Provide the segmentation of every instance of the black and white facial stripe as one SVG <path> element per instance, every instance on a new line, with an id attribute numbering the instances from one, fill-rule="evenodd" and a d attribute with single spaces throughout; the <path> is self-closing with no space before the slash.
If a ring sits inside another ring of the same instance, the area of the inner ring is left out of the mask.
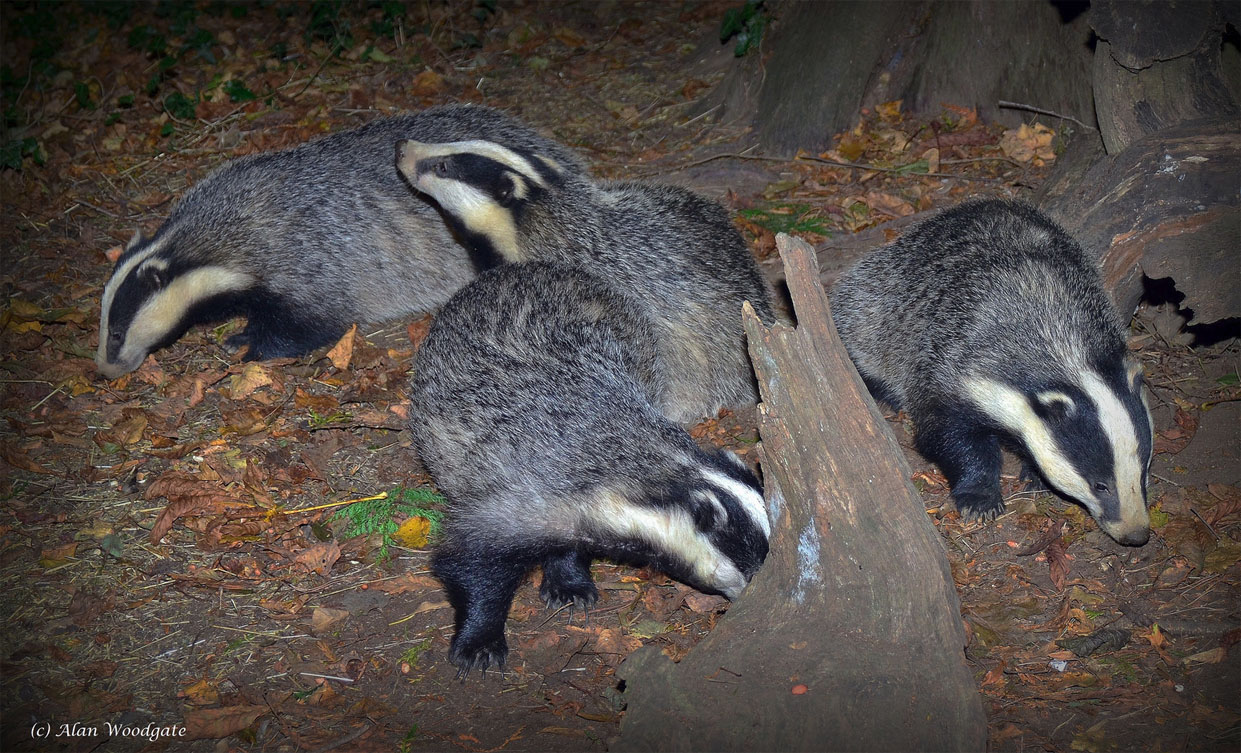
<path id="1" fill-rule="evenodd" d="M 232 295 L 250 288 L 256 281 L 245 271 L 214 265 L 191 267 L 165 254 L 165 238 L 148 241 L 137 233 L 120 258 L 104 290 L 101 302 L 100 340 L 96 356 L 96 368 L 107 378 L 114 378 L 137 368 L 149 352 L 172 341 L 194 322 L 196 308 L 222 296 Z"/>
<path id="2" fill-rule="evenodd" d="M 965 381 L 965 391 L 977 409 L 1017 437 L 1045 480 L 1059 492 L 1082 503 L 1105 531 L 1124 544 L 1143 545 L 1149 534 L 1146 490 L 1152 446 L 1151 425 L 1139 367 L 1130 365 L 1127 374 L 1114 374 L 1109 380 L 1089 367 L 1081 366 L 1074 370 L 1078 380 L 1026 392 L 994 380 L 979 378 Z"/>
<path id="3" fill-rule="evenodd" d="M 445 219 L 472 247 L 483 251 L 498 261 L 524 261 L 527 257 L 522 253 L 517 231 L 523 204 L 536 199 L 550 185 L 559 183 L 563 168 L 552 159 L 526 150 L 508 148 L 492 142 L 475 140 L 440 144 L 429 144 L 407 140 L 398 147 L 398 167 L 415 188 L 436 199 L 444 210 Z"/>

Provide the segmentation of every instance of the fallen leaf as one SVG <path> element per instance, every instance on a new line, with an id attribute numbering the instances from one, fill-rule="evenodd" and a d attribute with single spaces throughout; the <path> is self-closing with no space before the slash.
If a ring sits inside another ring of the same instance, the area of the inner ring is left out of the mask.
<path id="1" fill-rule="evenodd" d="M 622 634 L 619 628 L 606 628 L 600 630 L 597 634 L 594 641 L 594 650 L 600 653 L 609 654 L 622 654 L 627 655 L 643 645 L 641 639 L 635 636 Z"/>
<path id="2" fill-rule="evenodd" d="M 245 729 L 251 725 L 261 716 L 269 712 L 268 706 L 242 705 L 215 709 L 190 710 L 185 713 L 185 736 L 181 739 L 186 740 L 223 738 Z"/>
<path id="3" fill-rule="evenodd" d="M 1069 650 L 1079 657 L 1085 657 L 1103 651 L 1117 651 L 1128 645 L 1131 637 L 1129 631 L 1116 628 L 1103 628 L 1088 635 L 1074 638 L 1057 640 L 1056 645 Z"/>
<path id="4" fill-rule="evenodd" d="M 329 360 L 338 371 L 343 371 L 348 368 L 352 358 L 358 328 L 356 322 L 338 341 L 326 355 Z"/>
<path id="5" fill-rule="evenodd" d="M 295 562 L 320 575 L 326 574 L 341 556 L 341 548 L 335 540 L 330 542 L 318 543 L 306 548 L 294 558 Z"/>
<path id="6" fill-rule="evenodd" d="M 316 635 L 323 635 L 335 629 L 337 625 L 349 617 L 349 612 L 345 610 L 323 607 L 314 607 L 311 616 L 311 632 Z"/>
<path id="7" fill-rule="evenodd" d="M 440 74 L 432 70 L 424 70 L 415 76 L 410 89 L 409 94 L 416 96 L 430 96 L 435 95 L 442 91 L 444 87 L 444 77 Z"/>
<path id="8" fill-rule="evenodd" d="M 220 694 L 217 684 L 205 679 L 201 679 L 180 692 L 179 697 L 185 698 L 188 703 L 199 706 L 217 705 L 220 701 Z"/>
<path id="9" fill-rule="evenodd" d="M 1066 547 L 1062 538 L 1058 538 L 1049 544 L 1046 550 L 1050 578 L 1058 591 L 1062 590 L 1070 570 L 1071 564 L 1066 551 Z"/>
<path id="10" fill-rule="evenodd" d="M 239 373 L 232 375 L 229 386 L 229 394 L 232 400 L 243 400 L 260 388 L 272 385 L 273 380 L 268 368 L 257 362 L 247 362 Z"/>
<path id="11" fill-rule="evenodd" d="M 181 472 L 172 471 L 164 474 L 150 484 L 143 495 L 149 500 L 161 497 L 166 497 L 170 501 L 157 518 L 148 538 L 152 544 L 158 543 L 178 519 L 194 512 L 215 506 L 227 506 L 244 504 L 239 500 L 231 495 L 218 485 Z"/>
<path id="12" fill-rule="evenodd" d="M 429 519 L 419 516 L 413 516 L 407 520 L 393 533 L 393 537 L 398 544 L 413 549 L 422 549 L 427 547 L 431 523 Z"/>

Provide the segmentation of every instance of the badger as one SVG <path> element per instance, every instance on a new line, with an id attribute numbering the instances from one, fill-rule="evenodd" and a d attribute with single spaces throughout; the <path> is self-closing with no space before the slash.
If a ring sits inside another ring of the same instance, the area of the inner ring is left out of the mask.
<path id="1" fill-rule="evenodd" d="M 1064 230 L 1028 204 L 979 199 L 942 212 L 911 227 L 900 239 L 864 257 L 833 286 L 832 312 L 843 344 L 875 397 L 907 412 L 913 423 L 917 450 L 943 470 L 960 514 L 970 520 L 991 520 L 1005 509 L 1000 488 L 1001 446 L 1010 448 L 1024 458 L 1026 475 L 1083 504 L 1103 530 L 1123 545 L 1141 546 L 1150 538 L 1146 494 L 1153 430 L 1140 364 L 1128 354 L 1123 324 L 1109 301 L 1097 266 Z"/>
<path id="2" fill-rule="evenodd" d="M 136 233 L 117 262 L 102 294 L 97 369 L 112 379 L 138 367 L 149 352 L 174 341 L 191 325 L 241 314 L 248 318 L 247 327 L 225 343 L 232 349 L 248 346 L 249 360 L 301 355 L 340 337 L 352 322 L 376 322 L 436 308 L 487 263 L 474 257 L 454 239 L 437 210 L 411 190 L 394 166 L 394 144 L 404 139 L 455 141 L 465 138 L 501 138 L 544 153 L 569 169 L 584 169 L 574 154 L 499 111 L 459 104 L 379 120 L 283 151 L 251 156 L 225 163 L 187 191 L 152 238 Z"/>
<path id="3" fill-rule="evenodd" d="M 767 555 L 770 527 L 759 481 L 738 456 L 728 451 L 705 451 L 655 406 L 663 367 L 652 344 L 653 326 L 642 305 L 580 268 L 531 261 L 490 268 L 454 295 L 440 312 L 415 357 L 410 410 L 414 445 L 450 506 L 431 566 L 456 610 L 450 657 L 460 676 L 506 662 L 504 623 L 516 590 L 530 569 L 542 566 L 541 596 L 550 607 L 573 605 L 587 609 L 598 597 L 588 568 L 595 556 L 651 566 L 701 590 L 737 597 Z"/>
<path id="4" fill-rule="evenodd" d="M 434 200 L 462 239 L 479 253 L 512 262 L 538 260 L 581 267 L 600 276 L 648 308 L 652 315 L 658 346 L 670 368 L 662 408 L 674 421 L 687 422 L 714 415 L 721 408 L 755 403 L 757 395 L 740 316 L 742 301 L 749 300 L 762 320 L 774 320 L 769 287 L 722 206 L 680 187 L 632 182 L 594 182 L 580 171 L 560 169 L 558 157 L 498 139 L 476 139 L 452 143 L 429 144 L 409 139 L 400 146 L 398 166 L 413 186 Z"/>

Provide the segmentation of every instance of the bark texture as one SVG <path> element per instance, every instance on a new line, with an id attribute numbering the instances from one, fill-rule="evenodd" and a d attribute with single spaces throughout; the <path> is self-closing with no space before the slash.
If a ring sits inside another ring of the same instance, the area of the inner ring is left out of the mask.
<path id="1" fill-rule="evenodd" d="M 1224 118 L 1181 124 L 1143 137 L 1115 156 L 1095 155 L 1093 161 L 1079 154 L 1076 163 L 1069 162 L 1043 187 L 1038 203 L 1064 226 L 1088 251 L 1099 255 L 1107 287 L 1120 311 L 1132 311 L 1143 294 L 1143 276 L 1155 279 L 1171 277 L 1187 299 L 1180 305 L 1195 312 L 1191 323 L 1207 323 L 1241 315 L 1241 203 L 1237 190 L 1241 173 L 1241 138 L 1235 118 Z"/>
<path id="2" fill-rule="evenodd" d="M 900 2 L 851 1 L 826 3 L 802 0 L 774 4 L 777 22 L 770 41 L 763 47 L 772 51 L 758 83 L 740 86 L 728 78 L 718 89 L 721 98 L 741 90 L 757 91 L 755 127 L 762 145 L 769 154 L 789 154 L 800 148 L 818 150 L 829 148 L 833 135 L 850 127 L 861 108 L 900 98 L 913 112 L 937 112 L 944 103 L 976 107 L 984 119 L 1020 123 L 1028 114 L 998 108 L 1001 99 L 1047 108 L 1093 124 L 1090 73 L 1089 29 L 1083 16 L 1065 17 L 1051 3 L 1040 0 L 996 3 L 990 0 L 907 0 Z M 738 64 L 735 76 L 753 78 L 754 68 Z M 722 99 L 704 104 L 706 109 L 726 102 Z"/>
<path id="3" fill-rule="evenodd" d="M 870 750 L 985 750 L 986 721 L 977 689 L 963 656 L 964 630 L 944 548 L 909 480 L 911 474 L 899 446 L 859 378 L 835 332 L 811 247 L 782 234 L 777 241 L 800 326 L 763 326 L 747 305 L 744 319 L 762 395 L 760 418 L 763 467 L 773 525 L 771 554 L 762 570 L 709 636 L 677 665 L 651 646 L 634 653 L 621 668 L 629 707 L 613 750 L 785 750 L 789 751 Z"/>

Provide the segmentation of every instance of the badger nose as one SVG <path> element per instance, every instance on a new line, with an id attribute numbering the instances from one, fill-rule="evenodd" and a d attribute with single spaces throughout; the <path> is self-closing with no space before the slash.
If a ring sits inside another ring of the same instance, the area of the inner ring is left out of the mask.
<path id="1" fill-rule="evenodd" d="M 1117 540 L 1120 544 L 1128 546 L 1143 546 L 1149 541 L 1150 533 L 1149 528 L 1143 528 L 1138 530 L 1128 532 L 1118 537 Z"/>

